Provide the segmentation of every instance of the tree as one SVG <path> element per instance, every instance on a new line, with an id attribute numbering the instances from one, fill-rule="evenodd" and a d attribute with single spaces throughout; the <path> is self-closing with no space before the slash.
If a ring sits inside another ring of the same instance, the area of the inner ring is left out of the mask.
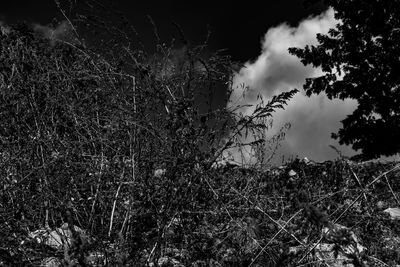
<path id="1" fill-rule="evenodd" d="M 376 158 L 382 155 L 389 156 L 400 152 L 400 56 L 400 1 L 394 1 L 374 0 L 370 1 L 356 0 L 349 1 L 333 0 L 326 0 L 325 3 L 333 7 L 338 24 L 326 34 L 317 34 L 318 45 L 301 48 L 290 48 L 288 52 L 299 57 L 304 65 L 311 64 L 316 67 L 321 67 L 324 72 L 323 76 L 307 79 L 304 88 L 308 96 L 325 92 L 329 98 L 350 98 L 359 101 L 356 110 L 342 121 L 343 127 L 336 133 L 332 134 L 332 138 L 339 139 L 340 144 L 352 145 L 353 149 L 362 151 L 362 156 L 366 159 Z"/>

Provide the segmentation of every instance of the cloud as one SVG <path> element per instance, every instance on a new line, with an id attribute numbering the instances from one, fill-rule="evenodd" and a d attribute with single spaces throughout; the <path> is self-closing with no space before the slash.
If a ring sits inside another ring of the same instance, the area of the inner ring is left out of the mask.
<path id="1" fill-rule="evenodd" d="M 69 42 L 75 43 L 75 38 L 73 34 L 71 25 L 66 21 L 63 21 L 55 27 L 53 27 L 45 25 L 37 24 L 33 24 L 33 27 L 34 31 L 40 34 L 44 37 L 48 39 L 52 42 L 53 45 L 56 40 L 68 41 Z"/>
<path id="2" fill-rule="evenodd" d="M 286 138 L 281 144 L 276 160 L 283 156 L 287 157 L 292 156 L 306 157 L 319 161 L 331 159 L 338 156 L 334 150 L 328 146 L 333 145 L 347 155 L 356 153 L 350 147 L 340 146 L 335 140 L 331 139 L 331 132 L 337 132 L 341 125 L 341 121 L 356 108 L 357 102 L 352 100 L 330 100 L 323 94 L 307 97 L 302 89 L 306 78 L 322 75 L 322 70 L 308 66 L 304 66 L 297 57 L 288 54 L 288 47 L 303 47 L 308 44 L 317 44 L 316 33 L 326 33 L 338 23 L 334 18 L 334 12 L 331 8 L 317 17 L 310 17 L 304 20 L 296 27 L 291 27 L 285 23 L 268 30 L 261 43 L 262 47 L 261 53 L 256 60 L 247 62 L 243 68 L 234 76 L 234 91 L 230 100 L 230 107 L 240 104 L 257 104 L 257 95 L 261 94 L 265 100 L 275 95 L 297 87 L 301 91 L 291 100 L 286 108 L 275 113 L 273 120 L 274 125 L 266 135 L 270 137 L 277 132 L 287 122 L 291 122 L 291 128 L 287 131 Z M 247 115 L 252 112 L 252 108 L 241 108 L 239 111 Z M 249 87 L 243 100 L 243 85 L 244 85 Z"/>
<path id="3" fill-rule="evenodd" d="M 42 25 L 37 23 L 30 24 L 32 25 L 34 31 L 45 38 L 49 39 L 53 45 L 56 40 L 70 41 L 68 42 L 76 43 L 76 39 L 73 33 L 71 25 L 66 21 L 64 20 L 55 27 L 50 26 L 46 25 Z M 8 34 L 11 30 L 10 26 L 9 26 L 2 21 L 0 19 L 0 33 L 4 34 Z"/>
<path id="4" fill-rule="evenodd" d="M 9 25 L 8 27 L 3 21 L 0 21 L 0 33 L 4 35 L 7 35 L 10 31 Z"/>

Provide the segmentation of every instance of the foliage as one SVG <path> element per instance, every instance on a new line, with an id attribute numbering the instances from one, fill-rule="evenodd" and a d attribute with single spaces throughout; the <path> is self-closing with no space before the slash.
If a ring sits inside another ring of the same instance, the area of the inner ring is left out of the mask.
<path id="1" fill-rule="evenodd" d="M 1 145 L 1 169 L 4 186 L 2 190 L 2 224 L 5 233 L 19 234 L 6 241 L 4 254 L 13 261 L 21 257 L 21 265 L 32 259 L 21 255 L 24 250 L 17 244 L 22 244 L 29 232 L 42 227 L 48 230 L 68 221 L 96 234 L 95 246 L 102 247 L 102 240 L 120 244 L 115 248 L 119 256 L 110 262 L 142 261 L 157 262 L 169 242 L 180 244 L 194 241 L 187 234 L 195 232 L 204 212 L 215 200 L 211 165 L 219 158 L 222 152 L 234 145 L 240 145 L 239 141 L 232 142 L 244 129 L 256 132 L 265 130 L 264 126 L 250 122 L 270 116 L 274 109 L 282 107 L 294 92 L 282 94 L 258 109 L 255 115 L 236 123 L 229 110 L 198 105 L 203 93 L 210 93 L 224 85 L 231 85 L 232 65 L 228 57 L 216 53 L 203 56 L 204 47 L 187 48 L 180 66 L 171 63 L 172 47 L 158 44 L 154 64 L 142 54 L 127 47 L 119 54 L 113 51 L 103 57 L 76 38 L 49 39 L 25 24 L 8 28 L 1 36 L 1 99 L 0 106 L 2 127 L 0 131 Z M 82 258 L 87 252 L 75 253 L 84 247 L 77 245 L 69 250 L 70 255 L 64 258 L 65 265 L 73 262 L 72 258 L 83 264 Z M 166 238 L 167 226 L 179 219 L 183 223 L 171 240 Z M 165 169 L 162 179 L 153 174 L 157 168 Z M 11 221 L 14 228 L 9 229 Z"/>
<path id="2" fill-rule="evenodd" d="M 351 144 L 355 150 L 361 149 L 365 159 L 376 158 L 382 155 L 388 156 L 398 153 L 400 149 L 400 143 L 398 139 L 400 135 L 400 104 L 399 77 L 400 61 L 398 56 L 400 52 L 400 21 L 399 17 L 400 7 L 400 1 L 384 1 L 380 0 L 366 1 L 350 1 L 326 0 L 326 4 L 334 8 L 335 17 L 338 21 L 336 28 L 330 29 L 328 34 L 317 34 L 318 45 L 301 48 L 290 48 L 289 52 L 300 58 L 303 64 L 322 68 L 324 75 L 314 78 L 308 78 L 304 86 L 307 95 L 325 92 L 329 98 L 350 98 L 358 101 L 358 106 L 354 112 L 342 121 L 343 127 L 333 137 L 339 140 L 340 144 Z"/>
<path id="3" fill-rule="evenodd" d="M 289 91 L 256 106 L 253 115 L 241 116 L 228 109 L 212 107 L 212 93 L 226 86 L 231 90 L 233 65 L 229 58 L 218 53 L 204 52 L 205 46 L 193 47 L 187 44 L 179 61 L 174 59 L 175 47 L 158 43 L 155 55 L 150 56 L 119 43 L 123 49 L 109 50 L 105 56 L 77 38 L 48 40 L 28 26 L 21 24 L 10 28 L 0 36 L 0 60 L 2 64 L 0 84 L 0 118 L 2 125 L 0 132 L 0 177 L 2 184 L 0 199 L 0 229 L 2 236 L 0 247 L 0 266 L 38 265 L 51 262 L 56 266 L 171 266 L 180 264 L 187 266 L 289 266 L 321 260 L 309 250 L 320 237 L 321 228 L 338 222 L 355 229 L 369 249 L 367 256 L 383 260 L 389 264 L 399 257 L 396 242 L 389 243 L 377 237 L 400 235 L 398 227 L 373 206 L 380 199 L 393 206 L 400 186 L 395 183 L 396 169 L 380 174 L 392 165 L 354 165 L 344 160 L 319 164 L 295 160 L 280 168 L 264 169 L 226 166 L 220 169 L 214 164 L 226 150 L 246 145 L 241 142 L 241 135 L 253 135 L 255 146 L 265 141 L 262 134 L 267 128 L 263 123 L 275 110 L 283 107 L 296 91 Z M 66 224 L 71 235 L 68 249 L 61 251 L 31 237 L 36 230 L 46 232 Z M 338 252 L 350 242 L 347 232 L 341 232 L 329 240 Z M 347 253 L 353 264 L 365 260 L 365 254 Z M 73 224 L 87 231 L 87 240 L 78 234 Z M 378 175 L 386 178 L 387 183 L 370 182 Z M 376 237 L 368 235 L 372 228 Z"/>

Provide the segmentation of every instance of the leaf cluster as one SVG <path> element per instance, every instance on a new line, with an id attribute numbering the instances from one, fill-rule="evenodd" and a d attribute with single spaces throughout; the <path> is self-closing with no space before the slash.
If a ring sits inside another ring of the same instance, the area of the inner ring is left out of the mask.
<path id="1" fill-rule="evenodd" d="M 352 145 L 355 150 L 361 150 L 366 159 L 376 158 L 382 155 L 388 156 L 398 153 L 400 149 L 398 140 L 399 132 L 399 106 L 400 93 L 399 89 L 400 49 L 400 20 L 399 16 L 400 6 L 399 1 L 343 1 L 329 0 L 324 2 L 333 8 L 337 22 L 336 27 L 329 30 L 328 34 L 317 34 L 318 45 L 307 46 L 303 48 L 290 48 L 288 52 L 300 58 L 303 64 L 321 68 L 324 73 L 321 77 L 307 78 L 304 88 L 308 96 L 324 92 L 330 99 L 335 98 L 344 99 L 349 98 L 357 100 L 358 105 L 354 112 L 342 121 L 343 127 L 332 136 L 339 140 L 340 144 Z"/>

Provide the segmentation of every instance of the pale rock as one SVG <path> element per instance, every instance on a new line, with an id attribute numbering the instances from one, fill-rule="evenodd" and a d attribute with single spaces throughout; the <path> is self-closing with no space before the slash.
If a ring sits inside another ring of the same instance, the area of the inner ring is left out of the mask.
<path id="1" fill-rule="evenodd" d="M 306 164 L 306 165 L 310 165 L 314 164 L 314 162 L 306 157 L 305 157 L 300 161 L 302 162 Z"/>
<path id="2" fill-rule="evenodd" d="M 383 201 L 378 201 L 376 204 L 377 208 L 379 209 L 383 209 L 386 205 L 387 204 Z"/>
<path id="3" fill-rule="evenodd" d="M 155 178 L 159 178 L 163 177 L 166 173 L 166 169 L 156 169 L 154 172 L 154 176 Z"/>
<path id="4" fill-rule="evenodd" d="M 33 239 L 40 244 L 44 244 L 59 250 L 70 247 L 72 243 L 72 238 L 73 236 L 71 231 L 68 226 L 68 223 L 64 223 L 61 227 L 54 230 L 46 229 L 40 229 L 29 233 L 28 236 Z M 87 237 L 84 230 L 83 230 L 77 226 L 74 226 L 75 231 L 79 234 L 82 239 L 87 239 Z"/>
<path id="5" fill-rule="evenodd" d="M 390 216 L 392 220 L 396 220 L 400 219 L 400 208 L 388 208 L 383 211 L 383 212 L 388 213 Z"/>
<path id="6" fill-rule="evenodd" d="M 211 166 L 212 169 L 220 169 L 227 168 L 231 169 L 239 167 L 241 167 L 242 166 L 238 163 L 237 162 L 225 159 L 221 159 L 223 160 L 219 160 L 213 163 Z"/>

